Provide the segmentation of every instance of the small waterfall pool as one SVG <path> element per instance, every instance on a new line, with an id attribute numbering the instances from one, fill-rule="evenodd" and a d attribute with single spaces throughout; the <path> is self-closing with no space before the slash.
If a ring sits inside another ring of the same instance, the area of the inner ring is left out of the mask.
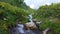
<path id="1" fill-rule="evenodd" d="M 18 24 L 18 26 L 16 32 L 17 32 L 17 34 L 19 33 L 19 34 L 40 34 L 40 31 L 39 30 L 25 30 L 24 25 L 23 24 Z M 18 32 L 17 31 L 18 31 Z"/>
<path id="2" fill-rule="evenodd" d="M 17 27 L 15 27 L 10 30 L 10 34 L 40 34 L 41 31 L 39 29 L 35 30 L 27 30 L 25 29 L 23 24 L 17 24 Z"/>

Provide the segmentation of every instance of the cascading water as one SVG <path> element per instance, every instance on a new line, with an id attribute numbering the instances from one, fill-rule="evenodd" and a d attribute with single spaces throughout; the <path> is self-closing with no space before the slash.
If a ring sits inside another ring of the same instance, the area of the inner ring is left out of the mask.
<path id="1" fill-rule="evenodd" d="M 15 29 L 14 33 L 12 34 L 38 34 L 41 33 L 37 30 L 32 30 L 28 29 L 30 30 L 25 30 L 24 27 L 24 25 L 20 23 L 18 23 L 16 28 Z M 33 23 L 32 16 L 30 13 L 29 17 L 30 19 L 29 20 L 30 22 L 29 23 Z M 32 25 L 33 25 L 34 24 L 32 24 Z M 39 32 L 40 33 L 38 33 L 38 32 Z"/>
<path id="2" fill-rule="evenodd" d="M 33 22 L 32 19 L 32 14 L 30 14 L 29 17 L 30 18 L 29 21 L 32 22 Z"/>
<path id="3" fill-rule="evenodd" d="M 20 34 L 24 34 L 24 25 L 22 24 L 17 24 L 17 29 L 19 33 Z"/>
<path id="4" fill-rule="evenodd" d="M 32 30 L 28 29 L 27 31 L 26 29 L 26 34 L 35 34 Z M 31 21 L 27 24 L 33 23 L 32 16 L 32 14 L 30 14 L 29 17 L 30 18 L 29 21 Z"/>
<path id="5" fill-rule="evenodd" d="M 24 25 L 22 24 L 18 24 L 17 27 L 18 25 L 17 29 L 19 32 L 19 34 L 35 34 L 32 30 L 28 29 L 30 30 L 25 30 L 25 33 L 24 31 L 23 27 L 24 29 Z M 29 16 L 30 20 L 29 18 L 30 23 L 33 23 L 32 18 L 32 14 L 30 15 Z"/>
<path id="6" fill-rule="evenodd" d="M 18 23 L 14 29 L 13 27 L 14 30 L 12 34 L 25 34 L 24 29 L 24 25 L 20 23 Z"/>
<path id="7" fill-rule="evenodd" d="M 40 34 L 40 30 L 39 29 L 35 30 L 27 30 L 30 31 L 31 34 Z M 33 22 L 32 18 L 32 14 L 30 14 L 29 17 L 30 19 L 29 20 L 30 22 L 28 23 L 32 23 L 33 26 L 34 24 L 37 25 Z"/>

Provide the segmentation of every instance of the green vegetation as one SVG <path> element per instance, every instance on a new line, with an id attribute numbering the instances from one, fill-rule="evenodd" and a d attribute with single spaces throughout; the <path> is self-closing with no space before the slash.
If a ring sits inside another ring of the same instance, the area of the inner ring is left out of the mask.
<path id="1" fill-rule="evenodd" d="M 40 29 L 43 30 L 47 28 L 48 27 L 49 27 L 57 33 L 55 34 L 60 34 L 60 4 L 59 3 L 57 4 L 53 4 L 49 6 L 48 5 L 42 6 L 36 11 L 34 15 L 36 16 L 34 16 L 37 20 L 41 20 L 42 22 L 40 25 Z"/>
<path id="2" fill-rule="evenodd" d="M 26 4 L 25 5 L 24 0 L 0 0 L 1 2 L 5 2 L 10 4 L 14 6 L 21 7 L 19 8 L 29 9 L 28 5 L 27 7 Z"/>
<path id="3" fill-rule="evenodd" d="M 0 0 L 0 34 L 8 34 L 8 29 L 9 31 L 8 26 L 15 25 L 17 21 L 18 20 L 22 21 L 23 24 L 27 22 L 28 22 L 28 18 L 27 18 L 29 14 L 33 13 L 31 14 L 33 14 L 33 18 L 37 19 L 37 21 L 42 21 L 42 23 L 40 25 L 40 29 L 43 30 L 47 28 L 48 27 L 49 27 L 57 33 L 55 34 L 60 34 L 60 3 L 54 4 L 52 4 L 48 6 L 49 5 L 41 6 L 38 10 L 34 10 L 28 7 L 24 2 L 24 0 Z"/>
<path id="4" fill-rule="evenodd" d="M 28 16 L 30 14 L 27 9 L 26 11 L 24 8 L 20 8 L 16 6 L 14 6 L 8 3 L 4 2 L 0 2 L 0 34 L 8 34 L 8 26 L 15 25 L 18 19 L 19 20 L 23 22 L 21 23 L 26 23 L 28 20 L 29 19 L 24 16 Z"/>

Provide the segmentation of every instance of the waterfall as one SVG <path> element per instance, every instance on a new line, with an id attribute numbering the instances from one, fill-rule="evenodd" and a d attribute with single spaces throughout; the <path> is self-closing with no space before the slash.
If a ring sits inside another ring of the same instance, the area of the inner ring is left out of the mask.
<path id="1" fill-rule="evenodd" d="M 29 21 L 32 22 L 33 22 L 32 18 L 32 14 L 30 14 L 29 17 L 30 18 Z"/>
<path id="2" fill-rule="evenodd" d="M 24 25 L 22 24 L 18 24 L 17 30 L 18 29 L 20 33 L 24 33 Z"/>
<path id="3" fill-rule="evenodd" d="M 20 23 L 18 23 L 16 28 L 16 32 L 13 34 L 24 34 L 25 33 L 24 30 L 24 25 Z"/>
<path id="4" fill-rule="evenodd" d="M 16 29 L 13 34 L 39 34 L 40 33 L 39 30 L 29 30 L 31 29 L 25 30 L 24 27 L 24 25 L 20 23 L 22 22 L 18 22 L 17 27 L 14 29 Z M 31 26 L 35 27 L 36 26 L 33 21 L 32 18 L 32 14 L 29 15 L 29 21 L 31 22 L 25 24 L 29 26 L 28 27 Z M 29 25 L 29 24 L 30 24 L 31 25 Z"/>

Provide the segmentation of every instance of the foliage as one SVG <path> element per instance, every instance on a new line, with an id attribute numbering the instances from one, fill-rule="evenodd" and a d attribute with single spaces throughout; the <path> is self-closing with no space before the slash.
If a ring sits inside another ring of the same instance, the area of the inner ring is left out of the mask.
<path id="1" fill-rule="evenodd" d="M 23 21 L 21 22 L 23 23 L 27 22 L 28 18 L 24 17 L 30 14 L 26 11 L 29 11 L 21 8 L 19 8 L 15 6 L 10 5 L 9 3 L 1 2 L 0 3 L 0 34 L 7 34 L 8 30 L 7 32 L 8 28 L 8 26 L 15 25 L 17 20 Z"/>
<path id="2" fill-rule="evenodd" d="M 25 4 L 24 0 L 0 0 L 1 2 L 5 2 L 11 4 L 11 5 L 19 7 L 25 9 L 31 9 Z"/>
<path id="3" fill-rule="evenodd" d="M 37 10 L 36 15 L 36 16 L 40 16 L 37 18 L 52 18 L 50 17 L 57 18 L 55 17 L 59 18 L 60 16 L 60 4 L 59 3 L 57 4 L 53 4 L 49 6 L 48 5 L 42 6 Z"/>
<path id="4" fill-rule="evenodd" d="M 60 3 L 56 4 L 52 4 L 48 6 L 49 5 L 41 6 L 38 10 L 34 10 L 30 8 L 27 6 L 26 5 L 24 2 L 24 0 L 0 0 L 0 34 L 8 34 L 8 26 L 15 25 L 17 21 L 18 20 L 22 21 L 23 24 L 28 21 L 28 18 L 26 18 L 29 14 L 33 14 L 33 18 L 36 18 L 38 22 L 39 21 L 41 20 L 42 22 L 40 25 L 40 29 L 44 30 L 45 29 L 48 27 L 49 27 L 57 33 L 55 34 L 60 34 Z"/>
<path id="5" fill-rule="evenodd" d="M 36 19 L 43 21 L 42 22 L 40 25 L 40 29 L 44 30 L 45 29 L 48 27 L 49 27 L 57 33 L 55 34 L 60 34 L 60 3 L 56 4 L 52 4 L 48 6 L 49 5 L 42 6 L 36 11 L 34 15 L 35 15 Z"/>

